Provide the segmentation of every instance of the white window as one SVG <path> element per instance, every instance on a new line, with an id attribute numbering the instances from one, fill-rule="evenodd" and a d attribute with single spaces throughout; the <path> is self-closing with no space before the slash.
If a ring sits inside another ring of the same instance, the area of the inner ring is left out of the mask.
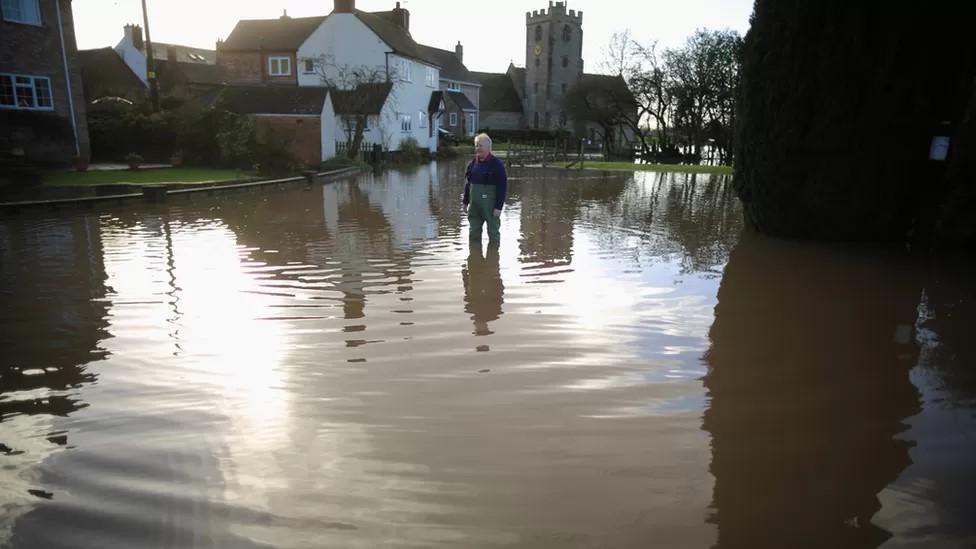
<path id="1" fill-rule="evenodd" d="M 0 108 L 35 110 L 53 110 L 53 103 L 51 83 L 50 79 L 46 77 L 0 73 Z"/>
<path id="2" fill-rule="evenodd" d="M 408 133 L 412 132 L 412 115 L 404 113 L 400 115 L 401 123 L 401 131 L 404 133 Z"/>
<path id="3" fill-rule="evenodd" d="M 412 61 L 406 59 L 400 58 L 400 72 L 401 80 L 405 81 L 412 82 Z"/>
<path id="4" fill-rule="evenodd" d="M 7 21 L 37 25 L 41 24 L 39 0 L 2 0 L 2 9 L 3 19 Z"/>
<path id="5" fill-rule="evenodd" d="M 426 128 L 427 126 L 427 117 L 426 113 L 422 110 L 418 112 L 419 127 L 422 128 Z"/>
<path id="6" fill-rule="evenodd" d="M 304 73 L 306 74 L 310 74 L 314 72 L 314 60 L 312 59 L 304 59 Z"/>
<path id="7" fill-rule="evenodd" d="M 472 137 L 475 133 L 476 125 L 476 117 L 474 113 L 467 113 L 467 134 Z"/>
<path id="8" fill-rule="evenodd" d="M 268 72 L 270 76 L 291 76 L 290 58 L 283 56 L 274 56 L 268 58 Z"/>
<path id="9" fill-rule="evenodd" d="M 431 67 L 426 67 L 426 83 L 428 87 L 436 87 L 437 83 L 436 70 Z"/>
<path id="10" fill-rule="evenodd" d="M 451 112 L 449 116 L 449 125 L 453 127 L 456 127 L 458 123 L 458 117 L 456 112 Z"/>
<path id="11" fill-rule="evenodd" d="M 448 90 L 451 91 L 456 91 L 460 92 L 461 90 L 461 84 L 458 82 L 454 81 L 450 81 L 448 84 Z"/>

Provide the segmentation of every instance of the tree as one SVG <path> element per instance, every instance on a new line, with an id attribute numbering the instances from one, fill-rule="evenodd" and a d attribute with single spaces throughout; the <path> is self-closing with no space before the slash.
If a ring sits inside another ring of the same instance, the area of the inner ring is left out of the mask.
<path id="1" fill-rule="evenodd" d="M 332 55 L 323 54 L 315 57 L 303 58 L 299 61 L 311 61 L 314 72 L 325 86 L 337 92 L 342 96 L 342 109 L 337 108 L 337 117 L 342 121 L 349 146 L 347 155 L 353 159 L 359 151 L 362 144 L 364 131 L 368 126 L 369 116 L 375 116 L 374 108 L 378 94 L 382 94 L 395 102 L 395 88 L 390 83 L 396 79 L 396 73 L 394 69 L 338 64 Z M 379 131 L 385 132 L 382 123 Z"/>

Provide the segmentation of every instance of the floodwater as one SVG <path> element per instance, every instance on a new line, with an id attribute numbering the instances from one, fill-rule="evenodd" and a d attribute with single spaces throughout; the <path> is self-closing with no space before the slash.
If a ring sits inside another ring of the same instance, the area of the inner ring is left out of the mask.
<path id="1" fill-rule="evenodd" d="M 358 176 L 341 182 L 184 199 L 160 205 L 106 205 L 89 210 L 24 212 L 0 217 L 0 547 L 41 548 L 656 547 L 971 547 L 976 545 L 976 282 L 969 259 L 872 248 L 776 241 L 743 231 L 739 206 L 725 177 L 675 174 L 513 171 L 500 248 L 469 247 L 459 202 L 463 164 L 443 163 L 405 172 Z"/>

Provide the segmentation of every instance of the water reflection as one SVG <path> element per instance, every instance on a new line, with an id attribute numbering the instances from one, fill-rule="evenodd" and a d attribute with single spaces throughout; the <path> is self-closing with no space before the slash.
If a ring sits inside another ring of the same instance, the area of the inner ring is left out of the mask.
<path id="1" fill-rule="evenodd" d="M 464 289 L 465 312 L 472 314 L 471 318 L 474 324 L 474 335 L 492 335 L 487 323 L 498 319 L 502 312 L 502 305 L 504 301 L 504 286 L 499 267 L 499 246 L 488 244 L 486 253 L 481 242 L 470 242 L 469 247 L 469 253 L 465 267 L 462 271 L 462 278 Z"/>
<path id="2" fill-rule="evenodd" d="M 60 219 L 35 220 L 12 217 L 0 225 L 0 299 L 3 303 L 0 327 L 0 454 L 0 546 L 9 538 L 15 519 L 34 505 L 54 495 L 35 468 L 36 464 L 77 441 L 61 424 L 61 419 L 87 405 L 79 395 L 80 389 L 98 379 L 91 365 L 107 357 L 102 342 L 108 337 L 105 274 L 97 219 L 86 216 L 67 216 Z"/>
<path id="3" fill-rule="evenodd" d="M 877 494 L 908 466 L 910 443 L 898 437 L 906 428 L 905 420 L 919 411 L 918 393 L 907 375 L 917 359 L 918 347 L 913 333 L 921 282 L 897 255 L 776 241 L 746 232 L 732 252 L 720 286 L 706 361 L 709 369 L 704 381 L 712 401 L 704 413 L 704 428 L 712 434 L 712 473 L 715 477 L 712 521 L 719 527 L 718 547 L 875 547 L 891 535 L 871 521 L 881 507 Z"/>
<path id="4" fill-rule="evenodd" d="M 0 219 L 0 273 L 5 307 L 0 310 L 5 351 L 0 369 L 0 520 L 14 528 L 13 547 L 334 547 L 645 546 L 652 541 L 667 547 L 875 546 L 891 533 L 901 540 L 943 541 L 949 528 L 966 537 L 976 445 L 966 441 L 972 408 L 969 328 L 975 293 L 966 268 L 914 270 L 895 255 L 745 238 L 737 244 L 742 215 L 724 177 L 514 170 L 500 247 L 468 247 L 460 205 L 464 163 L 444 163 L 410 172 L 364 175 L 328 184 L 179 200 L 156 206 L 111 207 L 111 215 L 38 215 Z M 919 387 L 926 410 L 916 416 Z M 34 333 L 56 334 L 44 343 Z"/>

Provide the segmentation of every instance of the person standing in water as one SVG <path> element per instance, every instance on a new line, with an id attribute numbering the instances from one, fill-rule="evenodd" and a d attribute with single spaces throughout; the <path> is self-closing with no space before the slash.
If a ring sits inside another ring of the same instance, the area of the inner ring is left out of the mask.
<path id="1" fill-rule="evenodd" d="M 500 237 L 500 217 L 507 194 L 507 176 L 503 162 L 491 154 L 492 142 L 487 134 L 481 133 L 474 138 L 475 159 L 470 162 L 466 170 L 466 183 L 464 188 L 463 203 L 464 210 L 467 214 L 470 226 L 469 231 L 470 240 L 481 242 L 482 224 L 487 224 L 489 244 L 499 245 Z"/>

